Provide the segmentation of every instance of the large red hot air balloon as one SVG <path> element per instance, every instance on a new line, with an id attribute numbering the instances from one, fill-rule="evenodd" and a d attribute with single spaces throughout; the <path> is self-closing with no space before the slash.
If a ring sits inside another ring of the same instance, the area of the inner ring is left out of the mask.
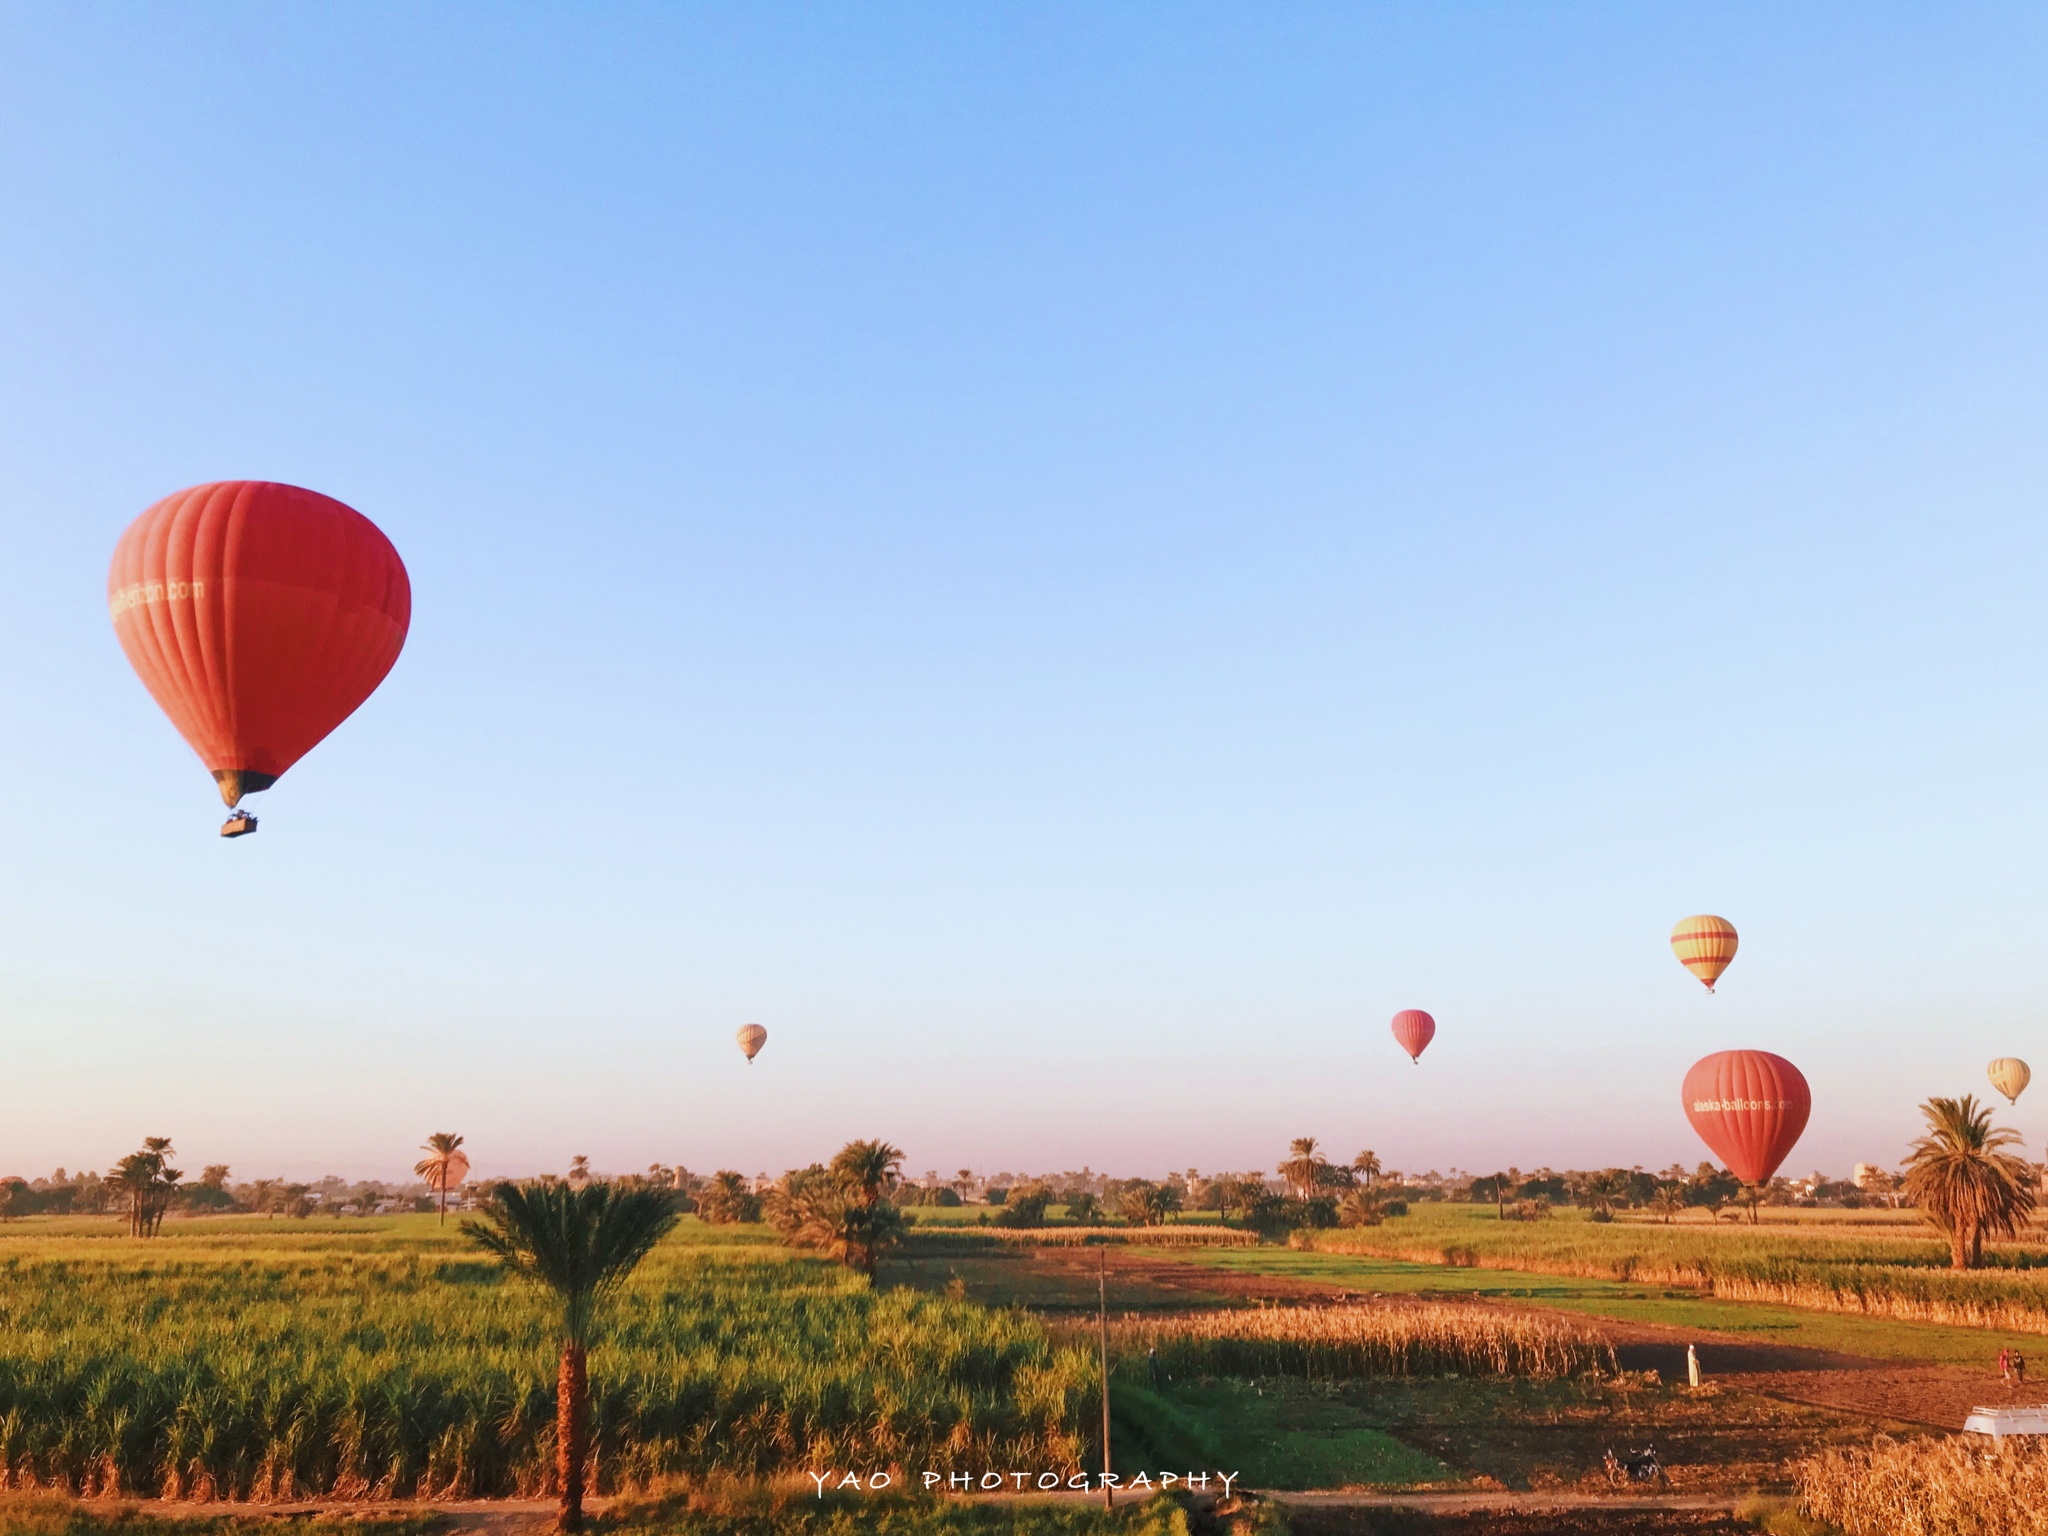
<path id="1" fill-rule="evenodd" d="M 232 481 L 197 486 L 160 500 L 131 524 L 116 547 L 109 578 L 110 611 L 121 645 L 143 683 L 215 777 L 225 804 L 235 808 L 243 795 L 266 789 L 364 702 L 393 666 L 406 638 L 410 616 L 410 581 L 395 548 L 372 522 L 339 501 L 309 490 L 270 482 Z M 254 818 L 241 811 L 221 830 L 230 837 L 254 829 Z"/>
<path id="2" fill-rule="evenodd" d="M 1797 1142 L 1808 1121 L 1811 1104 L 1809 1085 L 1794 1064 L 1772 1053 L 1752 1049 L 1718 1052 L 1697 1062 L 1686 1075 L 1682 1090 L 1685 1113 L 1698 1135 L 1736 1176 L 1748 1184 L 1759 1185 L 1769 1180 Z"/>
<path id="3" fill-rule="evenodd" d="M 1418 1067 L 1420 1056 L 1433 1037 L 1436 1026 L 1431 1014 L 1418 1009 L 1408 1009 L 1396 1014 L 1391 1023 L 1392 1032 L 1397 1041 Z"/>

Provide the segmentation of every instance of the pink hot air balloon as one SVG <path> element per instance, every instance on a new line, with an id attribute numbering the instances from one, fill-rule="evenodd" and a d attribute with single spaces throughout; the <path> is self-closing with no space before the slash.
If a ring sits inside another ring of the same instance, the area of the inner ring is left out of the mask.
<path id="1" fill-rule="evenodd" d="M 1434 1036 L 1436 1025 L 1430 1013 L 1417 1009 L 1408 1009 L 1394 1015 L 1391 1026 L 1395 1039 L 1419 1067 L 1419 1058 Z"/>
<path id="2" fill-rule="evenodd" d="M 1810 1114 L 1811 1098 L 1807 1082 L 1794 1064 L 1774 1054 L 1754 1049 L 1717 1052 L 1697 1062 L 1685 1076 L 1682 1091 L 1684 1110 L 1695 1131 L 1737 1177 L 1750 1185 L 1761 1185 L 1770 1179 L 1804 1131 Z"/>

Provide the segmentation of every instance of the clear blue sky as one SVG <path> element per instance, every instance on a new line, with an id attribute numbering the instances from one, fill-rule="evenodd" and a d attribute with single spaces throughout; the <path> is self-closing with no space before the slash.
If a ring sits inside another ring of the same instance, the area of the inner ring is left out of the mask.
<path id="1" fill-rule="evenodd" d="M 1676 1087 L 1696 1056 L 1734 1044 L 1778 1048 L 1806 1069 L 1817 1110 L 1789 1171 L 1899 1156 L 1926 1092 L 1980 1090 L 1992 1055 L 2048 1056 L 2043 572 L 2048 550 L 2048 21 L 2037 6 L 7 6 L 0 15 L 0 521 L 7 567 L 0 829 L 0 1172 L 105 1165 L 149 1132 L 240 1173 L 397 1173 L 428 1130 L 465 1131 L 483 1173 L 651 1161 L 775 1170 L 879 1133 L 925 1167 L 1251 1167 L 1307 1132 L 1405 1168 L 1697 1160 Z M 261 835 L 224 844 L 211 782 L 129 673 L 104 611 L 105 564 L 121 528 L 163 493 L 227 476 L 296 481 L 350 501 L 388 531 L 415 581 L 412 639 L 380 694 L 264 798 Z M 1698 910 L 1736 921 L 1744 951 L 1711 1000 L 1668 954 L 1669 925 Z M 1385 1030 L 1407 1005 L 1441 1021 L 1420 1071 Z M 2041 1153 L 2048 1085 L 2008 1117 Z M 730 1038 L 749 1019 L 773 1032 L 751 1069 Z"/>

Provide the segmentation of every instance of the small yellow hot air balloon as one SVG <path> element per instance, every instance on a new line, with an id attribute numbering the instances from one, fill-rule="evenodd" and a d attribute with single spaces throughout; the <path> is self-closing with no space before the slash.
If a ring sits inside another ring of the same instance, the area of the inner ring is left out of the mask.
<path id="1" fill-rule="evenodd" d="M 2024 1061 L 2014 1057 L 2004 1057 L 1992 1061 L 1987 1070 L 1988 1079 L 2011 1103 L 2015 1103 L 2030 1081 L 2030 1069 Z"/>
<path id="2" fill-rule="evenodd" d="M 736 1039 L 749 1064 L 762 1048 L 767 1038 L 767 1030 L 758 1024 L 749 1023 L 737 1031 Z"/>
<path id="3" fill-rule="evenodd" d="M 1697 915 L 1683 919 L 1673 928 L 1670 943 L 1679 961 L 1712 992 L 1716 981 L 1732 961 L 1737 951 L 1738 937 L 1734 926 L 1722 917 L 1709 915 Z"/>

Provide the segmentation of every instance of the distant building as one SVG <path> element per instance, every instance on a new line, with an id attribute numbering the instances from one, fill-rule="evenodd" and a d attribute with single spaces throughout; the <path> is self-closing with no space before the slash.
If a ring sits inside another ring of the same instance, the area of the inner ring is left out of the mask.
<path id="1" fill-rule="evenodd" d="M 1892 1178 L 1881 1166 L 1859 1162 L 1854 1167 L 1852 1178 L 1855 1185 L 1860 1189 L 1868 1191 L 1883 1192 L 1889 1187 Z"/>

